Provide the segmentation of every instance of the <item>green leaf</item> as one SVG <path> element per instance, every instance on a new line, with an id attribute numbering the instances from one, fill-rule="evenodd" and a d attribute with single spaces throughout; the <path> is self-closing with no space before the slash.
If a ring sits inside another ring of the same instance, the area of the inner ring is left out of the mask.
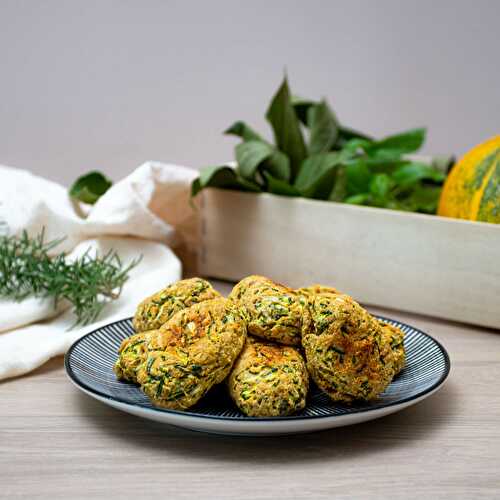
<path id="1" fill-rule="evenodd" d="M 426 129 L 422 128 L 414 129 L 398 134 L 387 137 L 379 141 L 374 142 L 367 150 L 367 152 L 370 156 L 395 158 L 399 156 L 417 151 L 421 147 L 425 140 L 426 133 Z"/>
<path id="2" fill-rule="evenodd" d="M 353 138 L 345 143 L 342 149 L 343 152 L 350 155 L 354 155 L 358 153 L 365 153 L 366 151 L 373 143 L 372 141 L 365 139 L 357 138 Z"/>
<path id="3" fill-rule="evenodd" d="M 360 193 L 362 194 L 358 194 L 350 196 L 345 199 L 345 203 L 359 205 L 364 205 L 369 203 L 371 199 L 371 198 L 370 194 L 366 193 Z"/>
<path id="4" fill-rule="evenodd" d="M 437 211 L 438 204 L 442 188 L 441 186 L 426 186 L 416 185 L 412 192 L 403 199 L 398 201 L 392 208 L 408 211 L 431 214 L 435 214 Z"/>
<path id="5" fill-rule="evenodd" d="M 384 173 L 380 173 L 373 176 L 370 182 L 370 192 L 372 195 L 372 203 L 376 206 L 385 207 L 389 201 L 391 188 L 394 186 L 394 182 L 388 175 Z"/>
<path id="6" fill-rule="evenodd" d="M 259 192 L 260 188 L 258 185 L 239 176 L 233 168 L 226 166 L 209 166 L 201 169 L 199 177 L 193 181 L 191 188 L 191 196 L 194 197 L 203 189 L 207 187 L 211 187 Z"/>
<path id="7" fill-rule="evenodd" d="M 291 102 L 293 107 L 298 118 L 304 125 L 307 125 L 307 117 L 309 108 L 317 104 L 315 101 L 297 96 L 291 96 Z"/>
<path id="8" fill-rule="evenodd" d="M 435 182 L 443 182 L 446 177 L 444 173 L 426 164 L 418 162 L 410 162 L 401 166 L 394 171 L 392 177 L 397 184 L 404 187 L 414 184 L 421 180 L 429 180 Z"/>
<path id="9" fill-rule="evenodd" d="M 354 129 L 340 125 L 339 126 L 339 132 L 338 137 L 339 141 L 344 141 L 346 142 L 352 139 L 361 139 L 369 141 L 373 141 L 372 137 L 364 133 L 358 131 Z"/>
<path id="10" fill-rule="evenodd" d="M 234 135 L 240 137 L 245 141 L 252 141 L 254 140 L 263 142 L 267 142 L 256 132 L 248 125 L 242 121 L 238 121 L 234 123 L 234 124 L 224 131 L 224 134 L 230 135 Z"/>
<path id="11" fill-rule="evenodd" d="M 286 155 L 269 144 L 259 141 L 247 141 L 236 146 L 236 157 L 238 165 L 238 173 L 244 178 L 250 180 L 254 180 L 258 169 L 263 171 L 267 170 L 275 177 L 287 181 L 290 179 L 290 161 Z"/>
<path id="12" fill-rule="evenodd" d="M 309 107 L 307 114 L 307 121 L 310 132 L 309 145 L 308 150 L 311 155 L 330 151 L 338 137 L 338 126 L 337 119 L 325 100 L 323 100 L 319 103 Z"/>
<path id="13" fill-rule="evenodd" d="M 298 172 L 301 164 L 307 153 L 298 118 L 292 105 L 290 95 L 287 79 L 285 78 L 282 84 L 273 98 L 266 114 L 266 118 L 272 126 L 277 147 L 280 150 L 289 157 L 293 181 Z"/>
<path id="14" fill-rule="evenodd" d="M 373 174 L 379 173 L 383 173 L 391 175 L 399 168 L 404 165 L 406 165 L 410 162 L 408 160 L 400 159 L 377 158 L 367 157 L 365 156 L 363 159 L 368 167 Z"/>
<path id="15" fill-rule="evenodd" d="M 287 182 L 280 179 L 274 177 L 270 174 L 268 172 L 264 172 L 264 176 L 267 182 L 267 188 L 270 193 L 279 195 L 296 197 L 301 195 L 298 190 Z"/>
<path id="16" fill-rule="evenodd" d="M 345 165 L 339 165 L 336 170 L 336 173 L 334 185 L 328 198 L 330 201 L 341 202 L 346 198 L 347 194 L 347 174 Z"/>
<path id="17" fill-rule="evenodd" d="M 262 166 L 261 165 L 263 171 L 267 171 L 274 177 L 281 180 L 286 181 L 290 181 L 291 173 L 290 160 L 285 154 L 278 150 L 274 149 L 273 153 L 269 158 L 265 160 Z"/>
<path id="18" fill-rule="evenodd" d="M 97 171 L 93 171 L 80 177 L 75 181 L 70 189 L 69 193 L 71 197 L 88 204 L 93 204 L 112 186 L 112 181 L 110 180 L 101 173 Z"/>
<path id="19" fill-rule="evenodd" d="M 235 149 L 238 166 L 238 171 L 243 178 L 253 180 L 260 164 L 265 160 L 273 155 L 274 148 L 268 144 L 260 141 L 253 140 L 236 145 Z"/>
<path id="20" fill-rule="evenodd" d="M 366 163 L 363 159 L 358 159 L 348 163 L 346 168 L 347 178 L 347 192 L 349 196 L 369 192 L 371 179 L 372 179 L 372 174 Z"/>
<path id="21" fill-rule="evenodd" d="M 327 199 L 332 191 L 335 178 L 336 168 L 342 161 L 340 153 L 330 152 L 328 153 L 321 153 L 308 157 L 303 163 L 294 184 L 295 188 L 299 190 L 302 196 L 320 199 Z"/>

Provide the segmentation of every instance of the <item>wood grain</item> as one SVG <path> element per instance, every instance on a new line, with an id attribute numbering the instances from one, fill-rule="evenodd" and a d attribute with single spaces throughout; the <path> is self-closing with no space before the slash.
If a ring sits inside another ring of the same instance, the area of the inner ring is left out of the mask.
<path id="1" fill-rule="evenodd" d="M 216 189 L 203 190 L 201 217 L 202 251 L 199 258 L 201 274 L 218 278 L 237 280 L 249 274 L 263 274 L 295 288 L 316 282 L 330 284 L 366 303 L 385 307 L 389 305 L 398 309 L 500 329 L 500 268 L 498 261 L 500 250 L 500 226 L 496 225 L 376 208 L 264 194 L 255 194 Z"/>
<path id="2" fill-rule="evenodd" d="M 150 422 L 113 410 L 81 393 L 66 379 L 61 358 L 56 358 L 31 375 L 0 383 L 0 498 L 46 498 L 57 499 L 80 498 L 248 499 L 413 498 L 498 498 L 500 494 L 500 390 L 500 334 L 483 329 L 375 308 L 374 311 L 410 323 L 428 332 L 444 344 L 451 356 L 452 372 L 443 389 L 418 405 L 376 421 L 319 433 L 281 438 L 231 438 L 194 433 Z M 228 284 L 218 283 L 221 292 L 228 292 Z"/>

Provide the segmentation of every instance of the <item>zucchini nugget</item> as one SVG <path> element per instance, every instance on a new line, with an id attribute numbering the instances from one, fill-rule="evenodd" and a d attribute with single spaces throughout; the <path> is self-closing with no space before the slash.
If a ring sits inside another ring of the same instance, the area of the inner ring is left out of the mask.
<path id="1" fill-rule="evenodd" d="M 249 337 L 241 354 L 236 362 L 228 380 L 230 394 L 239 409 L 248 416 L 261 417 L 273 417 L 290 415 L 305 408 L 308 385 L 308 374 L 303 358 L 296 348 L 274 344 L 264 341 L 256 340 Z"/>
<path id="2" fill-rule="evenodd" d="M 123 340 L 118 352 L 118 358 L 113 367 L 113 371 L 115 372 L 117 379 L 137 383 L 137 373 L 141 365 L 145 360 L 147 356 L 147 345 L 152 335 L 156 333 L 155 329 L 150 331 L 143 332 L 133 335 Z"/>
<path id="3" fill-rule="evenodd" d="M 379 320 L 379 323 L 382 329 L 382 339 L 383 347 L 382 352 L 385 363 L 390 365 L 396 376 L 405 366 L 406 356 L 404 346 L 404 332 L 399 328 Z"/>
<path id="4" fill-rule="evenodd" d="M 307 297 L 311 297 L 315 295 L 327 293 L 332 294 L 341 294 L 342 292 L 332 287 L 324 285 L 319 284 L 315 284 L 309 286 L 300 288 L 296 290 L 298 294 L 304 295 Z"/>
<path id="5" fill-rule="evenodd" d="M 221 295 L 213 288 L 209 282 L 200 278 L 192 278 L 179 281 L 171 285 L 143 300 L 139 305 L 133 319 L 133 325 L 135 330 L 139 332 L 156 329 L 160 328 L 166 322 L 178 311 L 197 303 L 221 297 Z"/>
<path id="6" fill-rule="evenodd" d="M 141 367 L 138 374 L 138 380 L 144 393 L 150 398 L 155 405 L 172 409 L 186 409 L 197 403 L 213 385 L 220 383 L 226 378 L 243 347 L 246 337 L 246 327 L 234 305 L 226 299 L 219 298 L 197 304 L 176 313 L 148 342 L 148 356 L 146 361 Z"/>
<path id="7" fill-rule="evenodd" d="M 247 323 L 248 333 L 265 339 L 288 345 L 300 345 L 302 328 L 308 314 L 306 297 L 283 285 L 275 283 L 270 279 L 260 276 L 248 276 L 235 285 L 229 296 L 239 307 L 243 316 Z"/>
<path id="8" fill-rule="evenodd" d="M 384 343 L 382 335 L 382 328 L 377 320 L 373 317 L 348 295 L 324 294 L 313 296 L 310 301 L 312 323 L 304 330 L 303 341 L 309 373 L 318 386 L 334 400 L 348 402 L 355 400 L 372 400 L 385 390 L 394 376 L 393 364 L 385 362 Z"/>

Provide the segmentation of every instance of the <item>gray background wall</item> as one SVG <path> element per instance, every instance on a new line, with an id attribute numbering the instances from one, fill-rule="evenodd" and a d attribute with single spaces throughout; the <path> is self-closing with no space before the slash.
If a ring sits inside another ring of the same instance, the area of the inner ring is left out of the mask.
<path id="1" fill-rule="evenodd" d="M 286 67 L 294 92 L 305 96 L 329 98 L 341 121 L 380 136 L 416 126 L 427 125 L 429 133 L 425 153 L 463 152 L 472 145 L 500 131 L 500 1 L 255 1 L 248 2 L 226 1 L 40 1 L 0 0 L 0 163 L 21 167 L 65 183 L 91 168 L 100 168 L 117 180 L 146 159 L 169 161 L 196 167 L 231 159 L 234 140 L 220 133 L 239 117 L 267 130 L 262 114 Z"/>

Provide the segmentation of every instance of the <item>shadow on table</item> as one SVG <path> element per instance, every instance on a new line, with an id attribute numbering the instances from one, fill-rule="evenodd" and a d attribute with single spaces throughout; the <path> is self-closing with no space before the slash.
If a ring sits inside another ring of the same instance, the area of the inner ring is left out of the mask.
<path id="1" fill-rule="evenodd" d="M 442 390 L 420 403 L 395 414 L 376 420 L 353 426 L 338 428 L 314 433 L 274 437 L 240 437 L 213 435 L 189 431 L 132 416 L 107 407 L 76 391 L 74 395 L 80 413 L 86 417 L 92 425 L 140 451 L 148 450 L 157 455 L 164 451 L 182 458 L 197 457 L 223 462 L 274 463 L 284 463 L 298 461 L 318 461 L 339 458 L 346 459 L 360 455 L 375 454 L 385 450 L 407 446 L 412 441 L 427 440 L 443 426 L 448 424 L 454 418 L 459 401 L 459 392 L 451 379 Z"/>

